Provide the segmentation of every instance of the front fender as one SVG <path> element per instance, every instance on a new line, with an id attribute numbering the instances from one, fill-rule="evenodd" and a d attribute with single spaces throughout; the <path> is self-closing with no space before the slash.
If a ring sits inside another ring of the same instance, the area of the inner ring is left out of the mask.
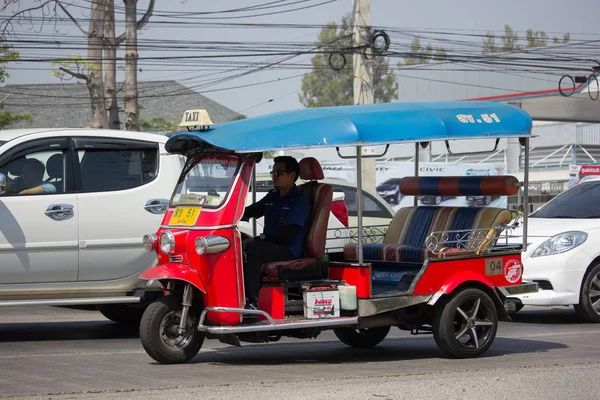
<path id="1" fill-rule="evenodd" d="M 205 285 L 195 269 L 186 264 L 162 264 L 151 268 L 145 271 L 140 275 L 140 279 L 149 280 L 168 280 L 170 279 L 181 280 L 191 284 L 206 294 L 207 290 Z"/>

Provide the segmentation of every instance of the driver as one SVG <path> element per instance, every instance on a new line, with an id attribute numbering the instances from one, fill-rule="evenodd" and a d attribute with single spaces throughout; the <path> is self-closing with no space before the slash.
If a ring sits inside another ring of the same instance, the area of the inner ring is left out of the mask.
<path id="1" fill-rule="evenodd" d="M 242 220 L 247 221 L 251 218 L 259 218 L 264 216 L 264 225 L 263 234 L 245 243 L 244 256 L 244 281 L 246 297 L 246 309 L 256 310 L 261 279 L 262 265 L 269 262 L 295 259 L 302 257 L 304 238 L 308 229 L 311 212 L 311 207 L 308 200 L 297 187 L 295 183 L 299 176 L 299 164 L 295 158 L 288 156 L 279 156 L 274 159 L 274 164 L 271 174 L 275 189 L 270 191 L 266 196 L 256 203 L 246 207 Z"/>
<path id="2" fill-rule="evenodd" d="M 22 168 L 20 177 L 21 181 L 21 185 L 24 189 L 19 192 L 19 194 L 32 194 L 55 193 L 56 189 L 53 184 L 44 182 L 43 179 L 45 168 L 44 164 L 40 161 L 34 158 L 30 158 L 25 160 Z"/>

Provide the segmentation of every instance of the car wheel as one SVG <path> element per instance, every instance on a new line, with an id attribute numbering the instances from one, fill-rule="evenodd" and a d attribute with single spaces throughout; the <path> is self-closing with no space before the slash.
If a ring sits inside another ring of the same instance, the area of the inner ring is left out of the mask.
<path id="1" fill-rule="evenodd" d="M 154 300 L 163 294 L 157 293 L 153 293 L 146 293 L 139 303 L 113 304 L 102 304 L 97 306 L 97 308 L 103 316 L 112 321 L 127 327 L 138 327 L 144 313 L 148 305 Z"/>
<path id="2" fill-rule="evenodd" d="M 171 364 L 187 362 L 196 356 L 202 346 L 205 336 L 197 329 L 199 321 L 198 316 L 194 309 L 190 309 L 183 333 L 179 333 L 177 329 L 180 324 L 182 306 L 180 297 L 172 295 L 157 299 L 147 307 L 140 324 L 140 338 L 145 351 L 155 360 L 164 364 Z"/>
<path id="3" fill-rule="evenodd" d="M 439 348 L 450 357 L 459 358 L 469 358 L 479 356 L 489 349 L 495 338 L 498 324 L 497 310 L 491 298 L 482 290 L 474 288 L 457 289 L 444 301 L 437 303 L 434 317 L 433 328 L 434 338 Z"/>
<path id="4" fill-rule="evenodd" d="M 582 283 L 580 294 L 579 304 L 574 305 L 575 310 L 579 316 L 588 322 L 596 323 L 600 322 L 600 263 L 597 263 L 587 272 Z"/>
<path id="5" fill-rule="evenodd" d="M 435 199 L 435 204 L 438 205 L 440 204 L 442 200 L 441 196 L 436 196 Z"/>
<path id="6" fill-rule="evenodd" d="M 378 327 L 362 329 L 342 328 L 334 329 L 334 333 L 340 341 L 349 346 L 357 348 L 369 348 L 375 346 L 385 339 L 390 330 L 390 326 L 385 326 L 381 327 Z"/>

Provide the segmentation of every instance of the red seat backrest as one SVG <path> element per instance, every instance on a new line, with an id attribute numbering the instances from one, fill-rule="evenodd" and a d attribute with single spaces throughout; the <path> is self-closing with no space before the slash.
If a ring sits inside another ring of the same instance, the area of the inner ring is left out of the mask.
<path id="1" fill-rule="evenodd" d="M 322 258 L 325 253 L 327 230 L 333 195 L 333 189 L 331 185 L 316 182 L 324 177 L 322 169 L 318 161 L 311 157 L 306 157 L 300 161 L 300 178 L 308 182 L 298 186 L 307 197 L 311 205 L 311 217 L 307 234 L 305 240 L 305 252 L 307 257 Z"/>

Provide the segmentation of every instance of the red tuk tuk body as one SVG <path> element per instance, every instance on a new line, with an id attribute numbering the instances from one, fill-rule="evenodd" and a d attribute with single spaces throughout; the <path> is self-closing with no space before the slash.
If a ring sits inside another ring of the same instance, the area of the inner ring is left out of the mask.
<path id="1" fill-rule="evenodd" d="M 264 266 L 258 310 L 244 310 L 243 238 L 236 225 L 243 215 L 253 170 L 264 150 L 340 146 L 357 146 L 357 174 L 360 178 L 360 146 L 409 141 L 418 142 L 488 137 L 523 137 L 527 149 L 532 120 L 522 110 L 506 105 L 483 103 L 390 104 L 326 108 L 283 113 L 225 124 L 208 130 L 176 134 L 167 143 L 168 151 L 186 155 L 188 159 L 158 232 L 144 237 L 146 249 L 157 252 L 158 265 L 142 273 L 142 279 L 162 282 L 165 296 L 154 301 L 147 309 L 140 325 L 141 342 L 150 356 L 162 363 L 187 362 L 199 352 L 205 338 L 215 338 L 227 343 L 275 341 L 282 337 L 315 338 L 322 330 L 333 329 L 339 340 L 353 347 L 372 347 L 383 340 L 393 325 L 414 332 L 432 332 L 439 347 L 452 357 L 476 357 L 488 350 L 494 339 L 499 319 L 509 319 L 502 300 L 510 293 L 537 291 L 537 285 L 522 282 L 521 244 L 499 243 L 500 232 L 509 232 L 512 215 L 508 210 L 461 207 L 410 207 L 398 211 L 381 244 L 364 244 L 362 234 L 362 201 L 358 195 L 359 223 L 357 240 L 349 240 L 342 253 L 309 252 L 301 259 Z M 483 184 L 481 178 L 445 180 L 431 177 L 405 181 L 406 195 L 474 194 L 513 194 L 520 190 L 513 177 L 503 177 L 502 181 Z M 316 159 L 301 160 L 301 178 L 311 182 L 300 187 L 312 202 L 314 231 L 306 241 L 324 241 L 322 221 L 331 207 L 331 189 L 316 181 L 323 178 Z M 491 116 L 484 125 L 469 123 L 474 113 Z M 315 197 L 314 188 L 324 189 Z M 309 164 L 303 173 L 302 163 Z"/>

